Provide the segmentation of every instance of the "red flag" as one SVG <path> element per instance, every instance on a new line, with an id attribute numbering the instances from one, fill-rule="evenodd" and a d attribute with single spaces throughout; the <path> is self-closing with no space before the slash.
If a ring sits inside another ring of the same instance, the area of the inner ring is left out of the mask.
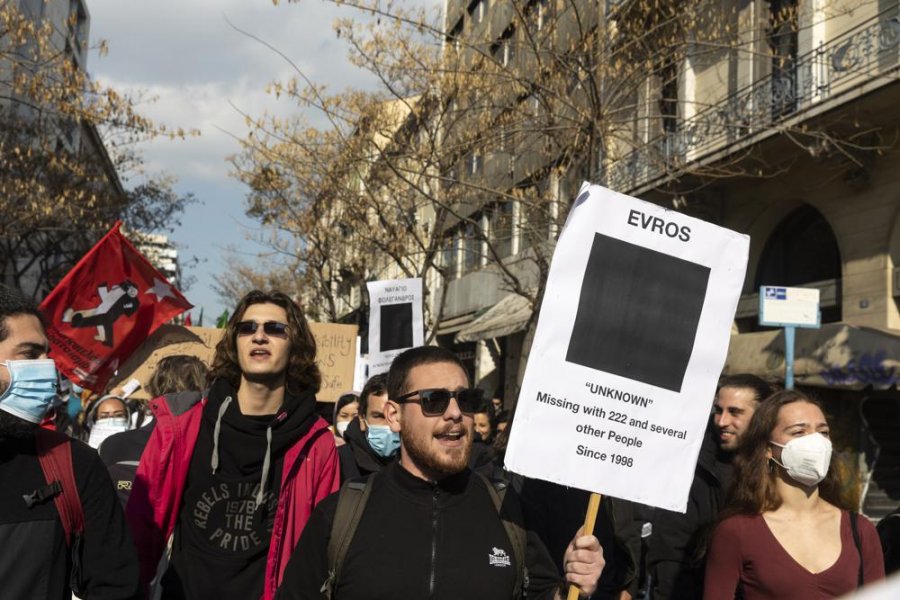
<path id="1" fill-rule="evenodd" d="M 91 390 L 101 391 L 120 364 L 132 354 L 157 327 L 193 306 L 166 279 L 119 231 L 121 222 L 117 222 L 110 231 L 88 252 L 43 301 L 40 307 L 49 322 L 47 331 L 57 368 L 70 379 Z"/>

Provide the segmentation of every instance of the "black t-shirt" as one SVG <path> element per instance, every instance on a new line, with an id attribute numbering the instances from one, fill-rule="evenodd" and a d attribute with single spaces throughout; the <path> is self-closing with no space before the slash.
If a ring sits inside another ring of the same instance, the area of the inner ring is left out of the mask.
<path id="1" fill-rule="evenodd" d="M 257 468 L 241 468 L 232 461 L 221 458 L 217 473 L 212 473 L 213 430 L 204 419 L 190 465 L 186 487 L 175 532 L 172 562 L 163 580 L 163 598 L 207 599 L 214 598 L 218 600 L 259 598 L 263 590 L 265 566 L 277 503 L 282 457 L 272 462 L 263 502 L 257 510 L 256 499 L 259 488 L 265 447 L 265 428 L 274 416 L 242 416 L 250 429 L 261 427 L 263 432 L 260 446 L 255 453 Z M 227 426 L 223 422 L 218 449 L 224 455 L 224 446 L 233 436 L 225 432 Z"/>
<path id="2" fill-rule="evenodd" d="M 250 416 L 241 414 L 235 394 L 222 417 L 217 450 L 220 462 L 216 472 L 212 472 L 215 426 L 224 395 L 234 393 L 231 389 L 220 390 L 214 385 L 204 411 L 198 438 L 191 460 L 184 494 L 175 531 L 171 564 L 162 581 L 163 598 L 198 600 L 244 600 L 262 597 L 264 586 L 265 568 L 278 501 L 285 450 L 301 437 L 315 419 L 309 402 L 301 402 L 299 398 L 286 399 L 285 408 L 276 415 Z M 257 508 L 257 499 L 267 445 L 266 430 L 272 426 L 271 460 L 264 491 L 263 502 Z"/>

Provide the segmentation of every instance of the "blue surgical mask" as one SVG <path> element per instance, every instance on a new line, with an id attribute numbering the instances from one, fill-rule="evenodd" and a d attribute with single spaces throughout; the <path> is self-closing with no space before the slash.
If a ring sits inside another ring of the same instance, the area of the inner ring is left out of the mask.
<path id="1" fill-rule="evenodd" d="M 0 396 L 0 409 L 17 417 L 32 423 L 39 423 L 44 416 L 57 394 L 58 382 L 58 376 L 54 361 L 50 359 L 39 359 L 37 360 L 12 360 L 1 363 L 9 370 L 10 376 L 9 386 Z"/>
<path id="2" fill-rule="evenodd" d="M 376 454 L 384 458 L 392 457 L 398 450 L 400 446 L 400 437 L 399 432 L 393 432 L 388 425 L 368 425 L 366 434 L 367 440 L 370 446 Z"/>

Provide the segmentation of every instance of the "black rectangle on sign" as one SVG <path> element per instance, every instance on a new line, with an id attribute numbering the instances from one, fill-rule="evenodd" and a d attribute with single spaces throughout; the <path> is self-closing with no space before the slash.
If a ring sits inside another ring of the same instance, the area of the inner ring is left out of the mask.
<path id="1" fill-rule="evenodd" d="M 574 328 L 567 351 L 566 361 L 674 391 L 680 391 L 693 347 L 710 273 L 707 267 L 604 235 L 596 233 L 593 242 L 582 286 Z"/>
<path id="2" fill-rule="evenodd" d="M 412 303 L 396 304 L 380 306 L 380 351 L 384 352 L 393 350 L 409 348 L 413 346 Z"/>

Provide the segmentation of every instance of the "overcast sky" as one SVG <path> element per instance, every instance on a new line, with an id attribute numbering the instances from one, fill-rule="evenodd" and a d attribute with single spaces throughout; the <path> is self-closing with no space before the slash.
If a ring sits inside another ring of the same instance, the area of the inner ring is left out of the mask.
<path id="1" fill-rule="evenodd" d="M 313 80 L 340 89 L 362 83 L 363 76 L 348 62 L 346 49 L 333 31 L 332 22 L 342 12 L 332 4 L 314 0 L 275 6 L 268 0 L 87 0 L 91 19 L 91 41 L 108 40 L 108 56 L 90 55 L 88 68 L 94 77 L 123 91 L 140 90 L 158 98 L 155 103 L 141 106 L 143 113 L 166 125 L 200 129 L 202 136 L 176 142 L 156 140 L 144 148 L 149 170 L 166 172 L 178 177 L 178 192 L 193 192 L 201 201 L 187 210 L 182 225 L 172 236 L 183 257 L 197 256 L 204 262 L 184 273 L 197 279 L 186 295 L 196 307 L 193 317 L 196 325 L 200 306 L 205 308 L 204 325 L 209 325 L 224 307 L 212 290 L 213 276 L 227 268 L 225 246 L 235 245 L 250 257 L 261 249 L 246 238 L 260 232 L 256 224 L 243 215 L 244 186 L 229 176 L 228 156 L 239 151 L 233 136 L 243 137 L 247 131 L 242 117 L 232 106 L 254 116 L 268 109 L 285 115 L 298 109 L 283 101 L 279 102 L 263 92 L 268 82 L 289 77 L 292 69 L 268 48 L 232 29 L 227 20 L 271 43 L 301 67 Z"/>

